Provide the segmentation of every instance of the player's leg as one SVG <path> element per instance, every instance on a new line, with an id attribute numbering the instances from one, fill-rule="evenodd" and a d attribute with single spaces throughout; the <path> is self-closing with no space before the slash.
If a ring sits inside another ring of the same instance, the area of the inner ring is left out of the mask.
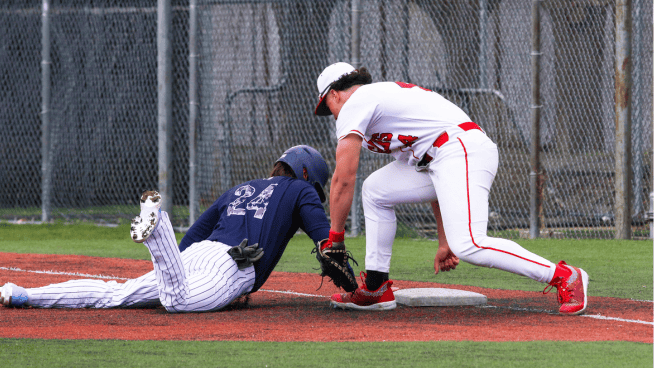
<path id="1" fill-rule="evenodd" d="M 451 249 L 460 259 L 473 264 L 507 271 L 528 277 L 540 282 L 547 283 L 557 288 L 561 305 L 560 314 L 582 314 L 587 307 L 587 295 L 588 275 L 584 270 L 567 265 L 562 261 L 557 265 L 525 249 L 513 241 L 487 236 L 488 212 L 488 199 L 491 186 L 497 169 L 498 159 L 497 147 L 480 131 L 471 131 L 456 137 L 440 148 L 437 158 L 430 167 L 435 187 L 438 195 L 445 232 Z"/>
<path id="2" fill-rule="evenodd" d="M 188 293 L 184 299 L 173 298 L 171 303 L 166 306 L 169 311 L 186 312 L 215 311 L 227 306 L 238 297 L 251 291 L 254 285 L 255 277 L 254 265 L 239 271 L 237 264 L 227 252 L 231 247 L 222 243 L 210 241 L 205 241 L 194 244 L 183 252 L 182 256 L 187 276 Z"/>
<path id="3" fill-rule="evenodd" d="M 361 286 L 352 293 L 340 294 L 334 294 L 331 299 L 331 305 L 337 308 L 365 310 L 388 310 L 396 308 L 396 302 L 391 288 L 392 282 L 388 276 L 392 252 L 392 245 L 395 237 L 396 229 L 395 205 L 402 203 L 414 203 L 431 202 L 436 199 L 436 193 L 429 177 L 425 172 L 416 172 L 415 168 L 400 162 L 395 161 L 374 172 L 365 180 L 362 190 L 362 198 L 366 228 L 366 250 L 365 267 L 367 272 Z"/>
<path id="4" fill-rule="evenodd" d="M 154 273 L 152 271 L 138 278 L 129 280 L 124 283 L 119 283 L 115 281 L 106 281 L 91 279 L 82 279 L 69 281 L 36 288 L 29 288 L 25 289 L 28 295 L 27 305 L 42 308 L 103 308 L 126 307 L 155 307 L 160 305 L 158 291 Z"/>
<path id="5" fill-rule="evenodd" d="M 208 241 L 197 243 L 186 249 L 182 256 L 179 250 L 174 232 L 167 213 L 162 210 L 157 226 L 152 233 L 144 242 L 151 254 L 154 267 L 154 272 L 159 291 L 159 297 L 162 305 L 170 312 L 195 312 L 215 310 L 222 308 L 241 295 L 250 291 L 254 283 L 254 266 L 239 271 L 236 263 L 227 253 L 229 246 L 220 243 Z"/>
<path id="6" fill-rule="evenodd" d="M 389 272 L 392 250 L 392 246 L 396 232 L 396 223 L 395 208 L 396 204 L 433 202 L 436 198 L 436 192 L 429 176 L 426 172 L 417 172 L 414 167 L 395 161 L 370 174 L 363 184 L 362 191 L 362 203 L 364 211 L 366 234 L 366 253 L 365 264 L 366 270 L 373 270 L 383 272 Z"/>
<path id="7" fill-rule="evenodd" d="M 21 304 L 45 308 L 85 308 L 89 307 L 98 308 L 149 306 L 158 305 L 158 295 L 157 284 L 152 272 L 139 278 L 122 283 L 118 283 L 114 281 L 105 282 L 100 280 L 72 280 L 67 282 L 55 284 L 37 288 L 25 289 L 9 286 L 3 287 L 3 294 L 7 294 L 11 290 L 26 291 L 27 299 L 21 299 Z M 135 241 L 141 242 L 153 233 L 158 231 L 159 210 L 161 197 L 155 192 L 145 192 L 141 199 L 141 214 L 135 218 L 132 224 L 131 235 Z M 176 244 L 173 233 L 173 243 Z"/>
<path id="8" fill-rule="evenodd" d="M 474 130 L 450 139 L 448 143 L 440 147 L 435 161 L 430 165 L 432 179 L 439 199 L 444 229 L 450 248 L 454 254 L 462 260 L 476 265 L 500 269 L 529 277 L 542 283 L 551 280 L 556 266 L 551 262 L 528 251 L 513 241 L 487 236 L 488 214 L 488 199 L 491 187 L 498 165 L 498 155 L 496 145 L 481 132 Z"/>

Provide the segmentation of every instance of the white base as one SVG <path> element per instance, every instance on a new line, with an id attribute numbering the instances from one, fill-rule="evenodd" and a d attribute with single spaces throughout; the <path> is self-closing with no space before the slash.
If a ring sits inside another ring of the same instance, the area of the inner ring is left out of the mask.
<path id="1" fill-rule="evenodd" d="M 487 302 L 487 298 L 485 295 L 473 292 L 454 289 L 438 288 L 412 288 L 408 289 L 401 289 L 394 292 L 395 300 L 400 304 L 410 306 L 456 306 L 485 305 Z"/>

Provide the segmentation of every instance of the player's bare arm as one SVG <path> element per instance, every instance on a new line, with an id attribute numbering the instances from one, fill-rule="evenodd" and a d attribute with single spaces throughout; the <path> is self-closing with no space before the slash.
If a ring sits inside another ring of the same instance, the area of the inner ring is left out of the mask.
<path id="1" fill-rule="evenodd" d="M 339 141 L 336 150 L 336 167 L 332 179 L 330 190 L 330 209 L 331 227 L 332 231 L 340 233 L 344 231 L 345 224 L 349 213 L 353 198 L 357 169 L 358 169 L 362 138 L 355 134 L 350 134 Z"/>
<path id="2" fill-rule="evenodd" d="M 437 223 L 437 227 L 439 247 L 434 260 L 434 266 L 435 274 L 437 274 L 441 271 L 447 271 L 455 269 L 459 262 L 459 258 L 452 253 L 447 240 L 444 229 L 439 203 L 437 201 L 431 203 L 432 209 Z"/>

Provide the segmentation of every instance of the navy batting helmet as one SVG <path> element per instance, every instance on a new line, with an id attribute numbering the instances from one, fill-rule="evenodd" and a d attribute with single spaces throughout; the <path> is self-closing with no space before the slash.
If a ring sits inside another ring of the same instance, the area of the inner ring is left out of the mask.
<path id="1" fill-rule="evenodd" d="M 283 154 L 276 162 L 283 162 L 289 165 L 295 174 L 297 178 L 303 179 L 305 167 L 307 171 L 307 181 L 314 186 L 319 195 L 321 201 L 324 202 L 326 198 L 323 188 L 327 181 L 329 173 L 329 168 L 322 156 L 316 149 L 306 145 L 299 145 L 288 149 Z"/>

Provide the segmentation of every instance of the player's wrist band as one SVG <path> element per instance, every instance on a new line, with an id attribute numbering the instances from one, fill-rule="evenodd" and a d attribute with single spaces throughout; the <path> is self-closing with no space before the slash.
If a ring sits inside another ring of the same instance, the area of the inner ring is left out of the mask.
<path id="1" fill-rule="evenodd" d="M 344 235 L 345 231 L 339 232 L 335 232 L 332 230 L 330 230 L 329 233 L 329 240 L 331 240 L 333 242 L 344 242 Z"/>

